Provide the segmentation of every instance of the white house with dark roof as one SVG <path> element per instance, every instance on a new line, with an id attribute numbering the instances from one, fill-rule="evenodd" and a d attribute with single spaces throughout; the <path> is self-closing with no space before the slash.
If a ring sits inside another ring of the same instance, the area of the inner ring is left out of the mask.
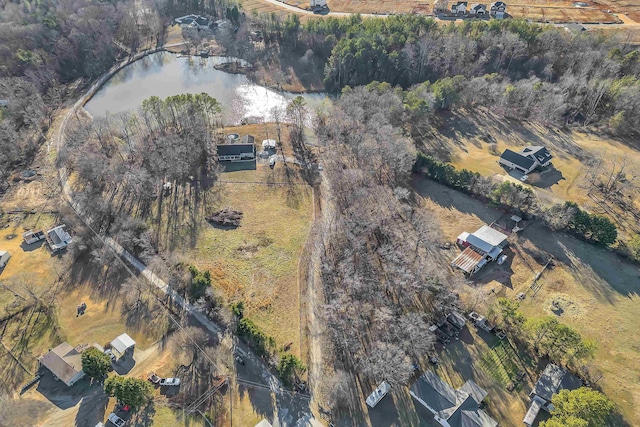
<path id="1" fill-rule="evenodd" d="M 487 397 L 487 392 L 470 379 L 461 387 L 455 390 L 432 371 L 426 371 L 410 388 L 410 395 L 433 414 L 435 419 L 442 427 L 495 427 L 499 424 L 480 408 L 480 404 Z"/>
<path id="2" fill-rule="evenodd" d="M 490 4 L 490 16 L 500 19 L 504 18 L 506 14 L 507 10 L 507 6 L 505 2 L 501 1 L 497 1 Z"/>
<path id="3" fill-rule="evenodd" d="M 549 151 L 543 146 L 528 146 L 519 152 L 515 152 L 509 149 L 507 149 L 503 152 L 498 161 L 502 165 L 510 169 L 519 171 L 524 174 L 529 174 L 537 168 L 549 166 L 553 157 Z"/>
<path id="4" fill-rule="evenodd" d="M 451 6 L 451 13 L 454 14 L 466 14 L 467 12 L 467 7 L 468 3 L 459 1 L 460 2 L 457 2 Z"/>
<path id="5" fill-rule="evenodd" d="M 549 363 L 540 377 L 530 395 L 532 399 L 529 409 L 524 418 L 523 422 L 527 427 L 531 427 L 534 423 L 540 410 L 550 411 L 554 408 L 551 402 L 553 395 L 564 389 L 569 390 L 573 390 L 579 388 L 583 385 L 581 380 L 566 370 L 552 363 Z"/>
<path id="6" fill-rule="evenodd" d="M 487 7 L 485 4 L 473 3 L 475 4 L 471 4 L 469 11 L 469 15 L 481 16 L 485 16 L 487 13 Z"/>

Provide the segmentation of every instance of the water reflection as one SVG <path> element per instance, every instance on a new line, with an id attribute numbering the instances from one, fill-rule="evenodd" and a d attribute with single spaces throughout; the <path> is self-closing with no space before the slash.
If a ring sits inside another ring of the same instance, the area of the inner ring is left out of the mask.
<path id="1" fill-rule="evenodd" d="M 226 123 L 239 123 L 243 117 L 263 117 L 267 120 L 272 120 L 272 108 L 277 107 L 284 108 L 289 100 L 296 98 L 296 94 L 274 91 L 250 82 L 244 75 L 226 73 L 215 69 L 216 64 L 228 62 L 229 58 L 217 57 L 204 58 L 178 57 L 172 54 L 162 52 L 150 55 L 130 65 L 119 72 L 84 106 L 94 116 L 103 116 L 107 114 L 136 109 L 140 106 L 143 100 L 151 96 L 166 97 L 183 93 L 207 93 L 218 100 L 223 108 L 223 118 Z M 303 97 L 311 108 L 320 105 L 325 98 L 324 94 L 304 94 Z"/>

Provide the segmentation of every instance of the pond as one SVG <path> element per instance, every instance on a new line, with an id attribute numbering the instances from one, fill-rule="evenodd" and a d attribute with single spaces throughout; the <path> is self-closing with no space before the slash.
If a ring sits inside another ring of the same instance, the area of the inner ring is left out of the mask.
<path id="1" fill-rule="evenodd" d="M 273 119 L 271 111 L 275 107 L 284 108 L 289 101 L 295 98 L 298 94 L 275 91 L 249 81 L 245 75 L 228 73 L 214 68 L 216 64 L 230 62 L 230 58 L 218 57 L 201 58 L 197 57 L 180 57 L 170 53 L 159 52 L 141 59 L 121 70 L 108 81 L 85 106 L 86 110 L 95 117 L 139 108 L 143 100 L 152 96 L 163 98 L 184 93 L 206 93 L 218 100 L 222 106 L 224 122 L 230 124 L 236 124 L 246 117 L 261 117 L 268 121 Z M 326 94 L 301 94 L 311 110 L 323 103 Z"/>

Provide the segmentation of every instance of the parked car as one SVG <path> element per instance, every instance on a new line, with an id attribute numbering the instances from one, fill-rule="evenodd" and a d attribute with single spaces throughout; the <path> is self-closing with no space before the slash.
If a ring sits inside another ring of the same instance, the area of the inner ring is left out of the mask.
<path id="1" fill-rule="evenodd" d="M 501 265 L 507 260 L 508 256 L 506 254 L 501 256 L 498 259 L 498 264 Z"/>
<path id="2" fill-rule="evenodd" d="M 130 405 L 125 404 L 121 403 L 117 403 L 114 408 L 118 411 L 125 412 L 129 412 L 131 408 Z"/>
<path id="3" fill-rule="evenodd" d="M 110 357 L 112 362 L 114 362 L 116 361 L 116 357 L 113 353 L 111 349 L 108 349 L 103 352 L 106 354 Z"/>
<path id="4" fill-rule="evenodd" d="M 156 372 L 150 372 L 148 375 L 147 379 L 154 384 L 157 384 L 163 379 L 161 378 L 154 373 Z"/>
<path id="5" fill-rule="evenodd" d="M 235 360 L 238 364 L 242 365 L 245 365 L 245 361 L 241 356 L 237 355 L 235 356 Z"/>
<path id="6" fill-rule="evenodd" d="M 122 418 L 118 417 L 115 413 L 110 413 L 108 417 L 108 420 L 113 424 L 118 427 L 122 427 L 125 426 L 126 422 Z"/>
<path id="7" fill-rule="evenodd" d="M 178 378 L 161 378 L 159 382 L 160 387 L 161 386 L 179 386 L 181 382 L 182 381 Z"/>

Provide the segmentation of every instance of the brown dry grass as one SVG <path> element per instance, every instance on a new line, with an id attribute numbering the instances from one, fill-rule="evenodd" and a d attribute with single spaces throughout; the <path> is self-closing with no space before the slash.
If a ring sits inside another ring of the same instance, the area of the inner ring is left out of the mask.
<path id="1" fill-rule="evenodd" d="M 619 228 L 620 237 L 626 239 L 639 229 L 630 213 L 617 208 L 610 212 L 605 211 L 600 204 L 588 195 L 590 185 L 587 176 L 590 170 L 589 163 L 598 158 L 604 158 L 602 170 L 609 168 L 612 160 L 627 159 L 630 164 L 627 169 L 631 175 L 640 172 L 640 151 L 634 145 L 633 141 L 622 141 L 600 135 L 578 131 L 568 132 L 552 127 L 517 121 L 507 121 L 497 126 L 490 125 L 492 118 L 479 114 L 472 118 L 452 121 L 458 123 L 452 132 L 439 133 L 435 135 L 436 145 L 447 147 L 451 156 L 451 163 L 457 168 L 464 168 L 487 176 L 508 177 L 505 171 L 497 162 L 499 155 L 507 148 L 518 151 L 527 145 L 544 145 L 549 148 L 554 157 L 552 163 L 556 170 L 539 174 L 533 173 L 525 185 L 530 185 L 545 203 L 550 202 L 558 203 L 567 200 L 575 202 L 591 212 L 609 215 Z M 640 202 L 637 198 L 631 202 L 640 210 Z M 490 134 L 492 143 L 486 142 L 485 134 Z M 491 148 L 495 143 L 495 151 Z"/>
<path id="2" fill-rule="evenodd" d="M 508 13 L 515 18 L 522 18 L 538 22 L 565 23 L 571 23 L 575 22 L 584 23 L 621 23 L 620 19 L 611 14 L 595 8 L 576 8 L 569 5 L 555 4 L 553 6 L 541 7 L 535 3 L 530 2 L 537 5 L 526 4 L 528 5 L 508 5 Z"/>
<path id="3" fill-rule="evenodd" d="M 533 223 L 517 236 L 510 239 L 511 244 L 507 251 L 509 260 L 502 266 L 493 263 L 473 277 L 471 284 L 460 289 L 461 298 L 471 307 L 485 313 L 497 297 L 514 298 L 518 293 L 527 291 L 536 273 L 540 271 L 549 254 L 555 257 L 556 267 L 545 271 L 540 282 L 544 285 L 534 298 L 529 293 L 522 305 L 523 312 L 529 316 L 549 315 L 549 300 L 563 301 L 565 311 L 559 320 L 577 329 L 584 337 L 594 340 L 598 346 L 595 357 L 589 364 L 604 375 L 598 385 L 619 407 L 627 422 L 634 426 L 640 424 L 640 410 L 635 403 L 640 399 L 640 386 L 636 380 L 640 375 L 640 336 L 634 332 L 640 325 L 640 320 L 636 314 L 639 300 L 635 285 L 638 279 L 637 266 L 621 260 L 611 252 L 579 241 L 562 233 L 553 233 L 538 223 Z M 462 231 L 472 231 L 478 226 L 498 219 L 503 214 L 463 194 L 418 177 L 415 183 L 425 207 L 437 218 L 446 237 L 451 242 Z M 458 250 L 443 252 L 443 265 L 447 265 Z M 513 419 L 522 419 L 524 408 L 514 411 Z M 622 369 L 626 375 L 618 375 Z"/>
<path id="4" fill-rule="evenodd" d="M 228 301 L 245 301 L 246 314 L 270 336 L 274 336 L 279 346 L 293 341 L 292 352 L 300 357 L 300 293 L 298 281 L 298 262 L 309 231 L 311 218 L 311 190 L 303 186 L 270 186 L 251 183 L 233 183 L 220 185 L 221 198 L 218 204 L 220 208 L 227 206 L 244 212 L 241 226 L 236 229 L 226 230 L 207 226 L 201 230 L 195 249 L 183 251 L 185 259 L 202 269 L 208 269 L 212 272 L 213 286 L 220 290 Z M 247 171 L 225 173 L 221 178 L 230 181 L 239 181 L 247 178 Z"/>

